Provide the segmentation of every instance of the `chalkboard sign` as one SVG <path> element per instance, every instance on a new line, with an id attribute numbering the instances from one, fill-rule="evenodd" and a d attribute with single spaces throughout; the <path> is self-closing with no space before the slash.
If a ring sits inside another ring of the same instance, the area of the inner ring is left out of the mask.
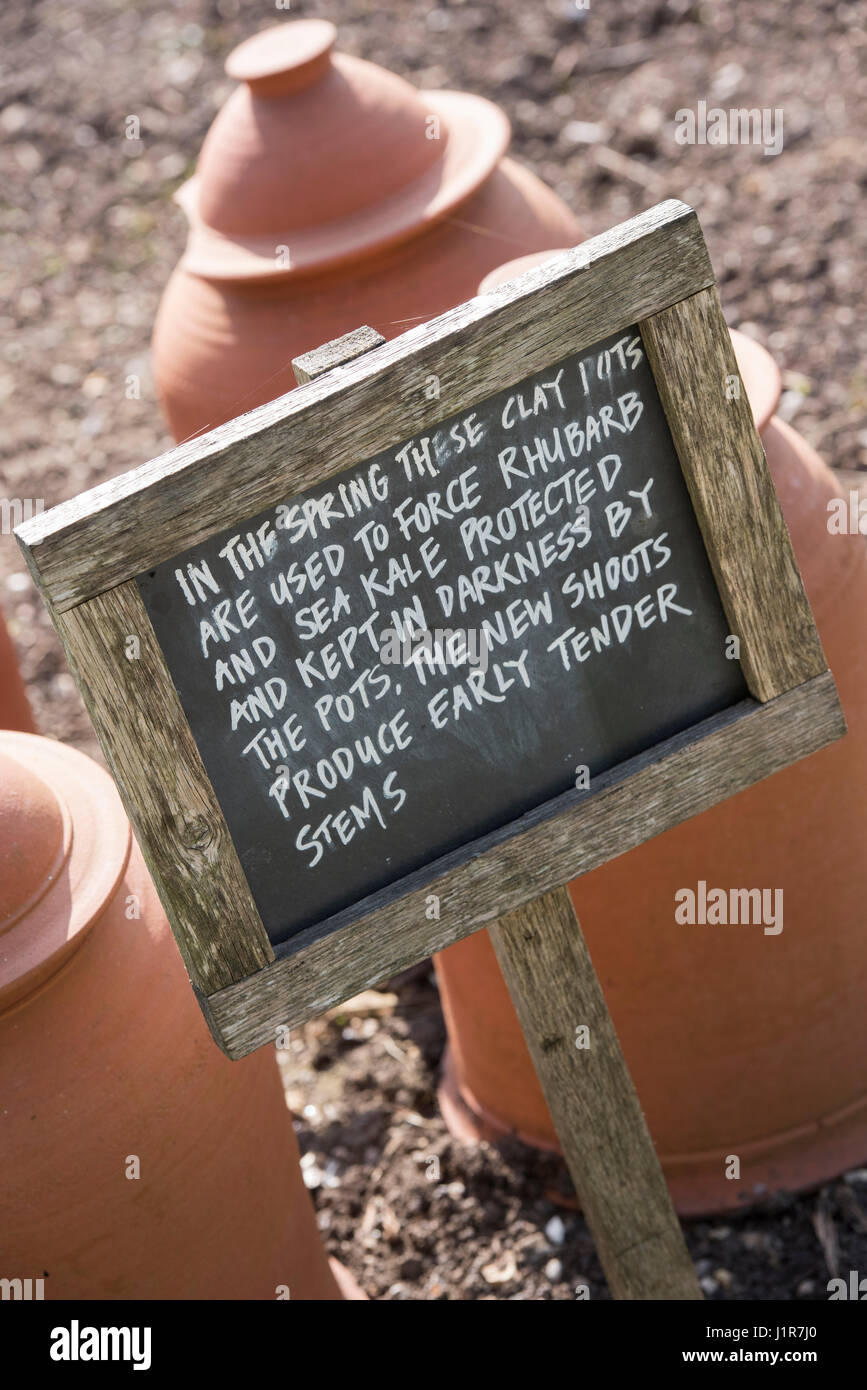
<path id="1" fill-rule="evenodd" d="M 306 492 L 231 526 L 137 579 L 141 594 L 270 940 L 280 942 L 544 803 L 748 695 L 728 638 L 729 630 L 637 326 L 567 357 Z"/>
<path id="2" fill-rule="evenodd" d="M 671 201 L 387 344 L 365 327 L 294 362 L 300 390 L 19 527 L 16 534 L 59 630 L 214 1037 L 232 1058 L 243 1054 L 486 924 L 614 1298 L 701 1298 L 700 1287 L 565 883 L 839 737 L 846 729 L 740 380 L 696 215 Z M 572 1046 L 576 1019 L 593 1035 L 589 1050 Z"/>
<path id="3" fill-rule="evenodd" d="M 507 913 L 495 934 L 555 888 L 839 736 L 844 726 L 719 308 L 705 245 L 694 212 L 671 201 L 356 359 L 344 342 L 314 357 L 337 365 L 291 394 L 20 526 L 16 534 L 57 625 L 215 1039 L 234 1057 Z"/>

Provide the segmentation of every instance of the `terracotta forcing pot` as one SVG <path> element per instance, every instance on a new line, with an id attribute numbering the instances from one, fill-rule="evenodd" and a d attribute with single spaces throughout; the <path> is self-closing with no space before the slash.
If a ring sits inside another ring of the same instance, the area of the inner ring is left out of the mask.
<path id="1" fill-rule="evenodd" d="M 272 1056 L 267 1049 L 232 1063 L 213 1045 L 194 999 L 183 966 L 110 778 L 84 755 L 37 736 L 0 732 L 0 1095 L 2 1099 L 0 1221 L 0 1274 L 7 1279 L 44 1279 L 44 1299 L 276 1299 L 281 1286 L 293 1300 L 333 1300 L 363 1296 L 341 1268 L 330 1269 L 299 1168 L 297 1145 Z"/>
<path id="2" fill-rule="evenodd" d="M 736 352 L 829 663 L 835 677 L 849 726 L 848 737 L 572 883 L 570 890 L 678 1210 L 690 1215 L 737 1207 L 775 1189 L 796 1189 L 828 1179 L 867 1157 L 867 933 L 864 929 L 867 874 L 863 829 L 867 812 L 867 553 L 862 536 L 828 534 L 827 502 L 841 493 L 830 471 L 796 431 L 772 415 L 779 397 L 779 375 L 761 347 L 735 333 Z M 460 1136 L 494 1138 L 511 1131 L 537 1147 L 557 1148 L 556 1136 L 486 931 L 481 931 L 441 953 L 435 961 L 450 1038 L 440 1098 L 449 1127 Z M 682 926 L 674 920 L 675 893 L 703 881 L 710 887 L 783 889 L 783 930 L 768 936 L 760 926 Z M 732 1155 L 740 1159 L 740 1179 L 726 1177 Z M 505 267 L 486 287 L 528 266 Z"/>
<path id="3" fill-rule="evenodd" d="M 507 257 L 580 241 L 580 229 L 566 206 L 534 176 L 504 156 L 509 140 L 509 123 L 500 109 L 482 98 L 457 92 L 423 91 L 370 63 L 333 50 L 336 29 L 323 20 L 300 20 L 277 26 L 240 45 L 228 58 L 227 73 L 241 83 L 219 113 L 204 143 L 195 176 L 176 195 L 191 225 L 187 248 L 165 291 L 155 326 L 153 347 L 158 388 L 171 429 L 178 440 L 212 427 L 295 388 L 290 359 L 367 322 L 389 339 L 473 296 L 481 277 Z"/>
<path id="4" fill-rule="evenodd" d="M 0 611 L 0 729 L 9 729 L 27 732 L 33 732 L 35 728 L 31 711 L 20 672 L 16 652 L 2 613 Z"/>

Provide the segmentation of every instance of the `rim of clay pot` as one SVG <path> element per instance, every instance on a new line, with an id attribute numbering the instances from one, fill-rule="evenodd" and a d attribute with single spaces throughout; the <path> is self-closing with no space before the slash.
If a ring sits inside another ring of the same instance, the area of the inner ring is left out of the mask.
<path id="1" fill-rule="evenodd" d="M 718 1150 L 711 1149 L 682 1154 L 658 1154 L 678 1214 L 693 1217 L 749 1208 L 761 1202 L 767 1192 L 804 1190 L 861 1161 L 867 1117 L 867 1099 L 863 1098 L 808 1123 L 746 1142 L 733 1141 L 732 1146 L 756 1173 L 758 1184 L 748 1196 L 736 1192 L 737 1185 L 722 1181 Z M 483 1142 L 496 1145 L 507 1139 L 516 1139 L 527 1147 L 544 1153 L 563 1154 L 560 1146 L 545 1135 L 519 1130 L 478 1100 L 466 1082 L 458 1079 L 451 1043 L 446 1048 L 437 1092 L 440 1108 L 449 1132 L 465 1145 Z M 554 1190 L 549 1195 L 558 1205 L 562 1198 Z M 577 1200 L 562 1203 L 575 1209 L 581 1208 Z"/>
<path id="2" fill-rule="evenodd" d="M 190 224 L 189 239 L 178 268 L 206 279 L 240 281 L 284 279 L 292 275 L 316 272 L 384 249 L 393 244 L 419 234 L 467 200 L 489 177 L 508 148 L 511 131 L 506 114 L 484 98 L 453 91 L 419 91 L 429 112 L 440 117 L 448 133 L 442 158 L 399 193 L 339 221 L 303 232 L 273 233 L 265 237 L 229 238 L 206 225 L 198 215 L 199 180 L 196 174 L 177 190 L 175 196 Z M 278 265 L 275 250 L 283 236 L 289 251 L 284 264 Z"/>
<path id="3" fill-rule="evenodd" d="M 27 840 L 17 848 L 18 868 L 0 928 L 0 1013 L 50 979 L 83 941 L 113 895 L 126 869 L 132 844 L 131 829 L 112 782 L 104 770 L 81 753 L 40 736 L 0 730 L 0 756 L 14 764 L 14 785 L 7 814 L 18 814 L 14 805 L 16 794 L 26 798 Z"/>
<path id="4" fill-rule="evenodd" d="M 771 354 L 758 342 L 736 329 L 729 329 L 740 374 L 744 381 L 757 429 L 761 432 L 773 416 L 779 402 L 782 391 L 781 373 Z"/>
<path id="5" fill-rule="evenodd" d="M 779 402 L 782 390 L 781 374 L 772 356 L 760 343 L 737 329 L 729 328 L 739 372 L 743 380 L 757 429 L 760 433 L 771 419 Z M 534 253 L 506 262 L 490 271 L 480 283 L 478 293 L 482 295 L 488 293 L 544 263 L 566 254 L 571 248 L 559 248 L 555 250 Z"/>

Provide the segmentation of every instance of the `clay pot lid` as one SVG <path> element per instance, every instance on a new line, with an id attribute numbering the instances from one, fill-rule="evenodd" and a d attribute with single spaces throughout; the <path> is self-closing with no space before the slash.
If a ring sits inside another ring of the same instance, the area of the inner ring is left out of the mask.
<path id="1" fill-rule="evenodd" d="M 772 417 L 779 401 L 782 387 L 779 369 L 768 351 L 753 339 L 735 329 L 729 329 L 739 372 L 743 380 L 757 429 L 761 432 Z M 555 250 L 536 252 L 507 262 L 493 269 L 480 282 L 478 293 L 482 295 L 491 292 L 501 285 L 546 262 L 566 253 L 566 247 Z"/>
<path id="2" fill-rule="evenodd" d="M 131 845 L 131 831 L 110 777 L 87 757 L 53 741 L 35 735 L 0 731 L 0 1009 L 5 1008 L 56 972 L 87 933 L 113 895 L 126 868 Z"/>
<path id="3" fill-rule="evenodd" d="M 190 222 L 190 235 L 181 268 L 197 275 L 216 280 L 265 280 L 318 271 L 370 253 L 421 232 L 471 196 L 491 174 L 508 146 L 511 128 L 502 110 L 483 98 L 451 91 L 419 91 L 401 78 L 369 62 L 332 51 L 336 30 L 324 20 L 300 20 L 271 28 L 240 45 L 228 57 L 226 72 L 243 83 L 222 106 L 205 140 L 195 175 L 175 194 Z"/>

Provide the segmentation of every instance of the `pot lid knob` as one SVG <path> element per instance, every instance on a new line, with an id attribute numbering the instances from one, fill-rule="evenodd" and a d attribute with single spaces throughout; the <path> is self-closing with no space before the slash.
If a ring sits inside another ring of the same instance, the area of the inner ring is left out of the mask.
<path id="1" fill-rule="evenodd" d="M 330 57 L 337 33 L 335 26 L 328 21 L 317 19 L 298 20 L 291 25 L 277 25 L 244 41 L 231 52 L 225 64 L 226 75 L 236 80 L 245 82 L 258 97 L 271 97 L 301 90 L 319 79 L 330 64 Z"/>

